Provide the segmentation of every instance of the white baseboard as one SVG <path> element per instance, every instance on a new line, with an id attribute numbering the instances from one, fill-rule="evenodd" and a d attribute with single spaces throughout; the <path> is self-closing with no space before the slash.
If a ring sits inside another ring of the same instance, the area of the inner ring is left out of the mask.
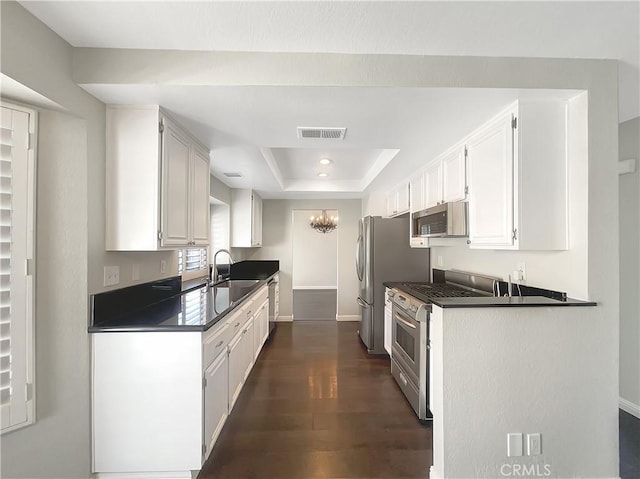
<path id="1" fill-rule="evenodd" d="M 292 322 L 293 320 L 293 316 L 287 316 L 279 315 L 277 321 L 278 322 Z"/>
<path id="2" fill-rule="evenodd" d="M 361 319 L 360 315 L 336 315 L 336 321 L 343 322 L 351 321 L 354 322 L 359 322 Z"/>
<path id="3" fill-rule="evenodd" d="M 635 404 L 621 397 L 619 399 L 619 407 L 623 410 L 632 415 L 640 419 L 640 405 Z"/>
<path id="4" fill-rule="evenodd" d="M 95 479 L 192 479 L 193 476 L 191 471 L 178 471 L 176 472 L 134 472 L 112 473 L 95 473 Z"/>

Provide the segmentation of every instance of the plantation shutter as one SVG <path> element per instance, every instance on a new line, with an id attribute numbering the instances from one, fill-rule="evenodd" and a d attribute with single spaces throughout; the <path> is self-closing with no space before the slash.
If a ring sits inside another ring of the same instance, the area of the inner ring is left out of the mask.
<path id="1" fill-rule="evenodd" d="M 0 317 L 0 421 L 3 432 L 31 422 L 29 403 L 32 394 L 29 375 L 32 359 L 27 356 L 32 352 L 33 285 L 32 266 L 33 255 L 34 185 L 34 158 L 29 153 L 29 135 L 30 113 L 2 106 L 0 125 Z"/>
<path id="2" fill-rule="evenodd" d="M 206 247 L 201 249 L 196 249 L 178 250 L 178 275 L 181 275 L 185 273 L 196 271 L 207 268 L 207 251 Z"/>

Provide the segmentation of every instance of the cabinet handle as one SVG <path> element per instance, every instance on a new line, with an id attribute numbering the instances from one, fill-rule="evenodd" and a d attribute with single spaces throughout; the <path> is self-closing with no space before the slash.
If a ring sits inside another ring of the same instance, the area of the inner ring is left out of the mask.
<path id="1" fill-rule="evenodd" d="M 216 349 L 217 348 L 223 345 L 224 343 L 224 341 L 222 340 L 216 345 Z"/>
<path id="2" fill-rule="evenodd" d="M 235 328 L 237 328 L 240 324 L 240 322 L 237 322 L 234 327 Z"/>

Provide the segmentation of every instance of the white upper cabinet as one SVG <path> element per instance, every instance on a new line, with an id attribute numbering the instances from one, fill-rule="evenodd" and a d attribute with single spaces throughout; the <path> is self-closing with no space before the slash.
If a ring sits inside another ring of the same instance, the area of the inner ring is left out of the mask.
<path id="1" fill-rule="evenodd" d="M 469 241 L 472 248 L 536 250 L 562 250 L 567 248 L 567 139 L 566 135 L 567 107 L 564 102 L 517 102 L 471 135 L 467 143 L 467 152 L 469 191 Z"/>
<path id="2" fill-rule="evenodd" d="M 387 216 L 392 217 L 400 215 L 408 212 L 410 207 L 409 187 L 409 183 L 403 183 L 391 191 L 387 196 Z"/>
<path id="3" fill-rule="evenodd" d="M 462 146 L 456 146 L 455 148 L 446 153 L 442 157 L 442 201 L 446 203 L 464 200 L 467 194 L 466 158 L 465 148 Z"/>
<path id="4" fill-rule="evenodd" d="M 449 150 L 432 161 L 426 168 L 423 173 L 424 177 L 424 198 L 423 208 L 412 208 L 413 211 L 432 207 L 442 203 L 464 200 L 466 197 L 466 171 L 465 150 L 463 144 L 459 144 Z"/>
<path id="5" fill-rule="evenodd" d="M 411 212 L 419 211 L 425 208 L 425 192 L 424 183 L 425 177 L 423 172 L 422 172 L 410 181 L 410 206 Z"/>
<path id="6" fill-rule="evenodd" d="M 150 251 L 208 244 L 209 218 L 209 151 L 157 106 L 108 106 L 106 117 L 106 249 L 124 251 Z"/>
<path id="7" fill-rule="evenodd" d="M 262 244 L 262 200 L 260 196 L 252 190 L 248 189 L 231 189 L 231 247 L 260 247 Z"/>
<path id="8" fill-rule="evenodd" d="M 438 159 L 433 162 L 425 169 L 424 174 L 425 194 L 424 192 L 425 200 L 424 208 L 429 208 L 437 205 L 442 202 L 442 161 Z"/>

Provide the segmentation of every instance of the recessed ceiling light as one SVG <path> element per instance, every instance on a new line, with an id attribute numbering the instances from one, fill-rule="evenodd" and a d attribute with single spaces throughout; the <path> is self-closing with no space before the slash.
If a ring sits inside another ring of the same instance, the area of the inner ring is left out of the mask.
<path id="1" fill-rule="evenodd" d="M 328 177 L 328 173 L 323 172 L 319 172 L 321 173 L 318 173 L 318 177 Z"/>
<path id="2" fill-rule="evenodd" d="M 318 162 L 323 165 L 328 165 L 332 163 L 332 160 L 328 158 L 323 158 Z"/>

